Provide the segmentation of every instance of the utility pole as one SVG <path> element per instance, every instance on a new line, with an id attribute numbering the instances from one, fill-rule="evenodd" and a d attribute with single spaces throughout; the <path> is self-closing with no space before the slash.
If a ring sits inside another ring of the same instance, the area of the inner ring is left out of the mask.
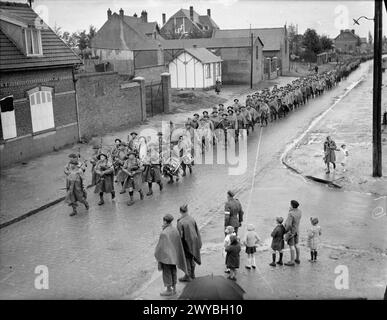
<path id="1" fill-rule="evenodd" d="M 251 62 L 250 79 L 250 89 L 254 88 L 253 87 L 253 60 L 254 62 L 253 57 L 254 48 L 253 39 L 253 33 L 251 33 Z"/>
<path id="2" fill-rule="evenodd" d="M 373 177 L 382 177 L 382 155 L 381 132 L 381 96 L 382 74 L 382 17 L 383 1 L 375 0 L 374 36 L 374 54 L 373 77 Z"/>

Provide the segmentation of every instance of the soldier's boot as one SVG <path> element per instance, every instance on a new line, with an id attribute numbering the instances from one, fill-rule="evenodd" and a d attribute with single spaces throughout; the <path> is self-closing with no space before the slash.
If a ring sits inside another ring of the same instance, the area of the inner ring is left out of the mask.
<path id="1" fill-rule="evenodd" d="M 133 195 L 133 191 L 129 191 L 130 200 L 127 202 L 127 205 L 130 206 L 134 204 Z"/>
<path id="2" fill-rule="evenodd" d="M 77 211 L 75 206 L 72 206 L 73 211 L 68 215 L 73 216 L 77 214 Z"/>
<path id="3" fill-rule="evenodd" d="M 144 195 L 142 190 L 139 190 L 140 198 L 142 201 L 144 199 Z"/>
<path id="4" fill-rule="evenodd" d="M 158 183 L 160 191 L 164 190 L 163 189 L 163 183 L 161 182 Z"/>
<path id="5" fill-rule="evenodd" d="M 104 204 L 103 193 L 100 193 L 99 196 L 100 196 L 100 200 L 98 204 L 99 205 L 103 205 Z"/>
<path id="6" fill-rule="evenodd" d="M 148 186 L 149 190 L 147 194 L 145 195 L 149 196 L 153 195 L 152 187 L 152 183 L 150 182 L 148 182 Z"/>
<path id="7" fill-rule="evenodd" d="M 190 176 L 192 173 L 192 166 L 191 165 L 187 168 L 189 168 Z"/>
<path id="8" fill-rule="evenodd" d="M 159 294 L 161 295 L 159 296 L 171 296 L 177 293 L 175 292 L 177 291 L 173 290 L 173 287 L 171 286 L 167 286 L 167 289 Z"/>

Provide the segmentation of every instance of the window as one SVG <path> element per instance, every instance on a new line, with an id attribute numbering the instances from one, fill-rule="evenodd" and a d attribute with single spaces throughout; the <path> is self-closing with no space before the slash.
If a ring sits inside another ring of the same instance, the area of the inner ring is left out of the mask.
<path id="1" fill-rule="evenodd" d="M 32 127 L 34 133 L 54 128 L 55 127 L 54 120 L 53 108 L 52 99 L 52 89 L 50 88 L 43 87 L 38 91 L 34 90 L 29 94 L 30 102 L 31 113 Z"/>
<path id="2" fill-rule="evenodd" d="M 17 136 L 14 105 L 13 102 L 13 96 L 10 96 L 0 99 L 1 113 L 1 121 L 2 133 L 2 137 L 4 140 L 14 138 Z"/>
<path id="3" fill-rule="evenodd" d="M 258 46 L 256 46 L 256 59 L 258 59 L 258 54 L 259 54 L 258 50 Z"/>
<path id="4" fill-rule="evenodd" d="M 30 28 L 28 29 L 24 29 L 25 42 L 26 46 L 26 52 L 27 56 L 40 55 L 42 55 L 42 51 L 41 36 L 40 30 Z"/>
<path id="5" fill-rule="evenodd" d="M 219 77 L 220 75 L 220 63 L 216 63 L 215 66 L 216 67 L 215 72 L 216 77 Z"/>
<path id="6" fill-rule="evenodd" d="M 207 79 L 211 78 L 211 65 L 209 64 L 205 64 L 204 67 L 205 74 L 205 78 Z"/>

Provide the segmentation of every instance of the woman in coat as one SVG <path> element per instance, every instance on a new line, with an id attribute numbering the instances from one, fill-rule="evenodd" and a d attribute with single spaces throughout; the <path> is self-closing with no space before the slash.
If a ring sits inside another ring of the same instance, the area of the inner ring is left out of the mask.
<path id="1" fill-rule="evenodd" d="M 330 136 L 327 136 L 326 140 L 324 143 L 324 162 L 325 162 L 327 166 L 327 170 L 326 173 L 330 173 L 330 168 L 329 164 L 332 163 L 333 167 L 333 169 L 336 169 L 336 163 L 335 165 L 336 158 L 335 151 L 338 151 L 336 144 L 333 140 L 331 140 Z"/>

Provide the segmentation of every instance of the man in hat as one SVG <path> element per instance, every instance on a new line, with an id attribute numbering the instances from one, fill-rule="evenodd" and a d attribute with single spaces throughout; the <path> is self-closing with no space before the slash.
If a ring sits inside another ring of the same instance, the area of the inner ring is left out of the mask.
<path id="1" fill-rule="evenodd" d="M 131 132 L 130 135 L 130 139 L 128 145 L 130 150 L 138 154 L 139 150 L 138 151 L 139 145 L 138 133 L 136 132 Z"/>
<path id="2" fill-rule="evenodd" d="M 285 231 L 286 229 L 285 239 L 290 248 L 290 253 L 291 257 L 289 261 L 284 264 L 287 266 L 294 266 L 296 262 L 298 265 L 300 262 L 299 257 L 300 259 L 300 250 L 298 246 L 299 238 L 299 227 L 302 214 L 301 210 L 299 208 L 298 210 L 299 204 L 296 200 L 291 200 L 290 207 L 287 219 L 285 222 Z"/>
<path id="3" fill-rule="evenodd" d="M 148 190 L 147 196 L 153 195 L 152 185 L 155 181 L 159 186 L 161 192 L 163 189 L 163 185 L 161 181 L 161 162 L 160 155 L 157 144 L 153 143 L 149 143 L 148 145 L 146 161 L 144 163 L 145 168 L 144 171 L 144 176 L 145 180 L 148 184 L 149 192 Z"/>
<path id="4" fill-rule="evenodd" d="M 95 166 L 94 171 L 96 174 L 96 186 L 94 192 L 99 194 L 100 198 L 98 205 L 103 205 L 104 201 L 103 194 L 106 193 L 111 193 L 112 201 L 115 197 L 114 184 L 113 182 L 114 170 L 112 163 L 108 159 L 106 154 L 100 153 L 97 157 L 97 162 Z"/>
<path id="5" fill-rule="evenodd" d="M 70 163 L 75 161 L 73 161 L 74 159 L 77 163 L 77 167 L 83 171 L 84 173 L 86 170 L 86 166 L 87 168 L 86 160 L 85 162 L 81 162 L 79 159 L 79 155 L 75 154 L 76 153 L 73 153 L 69 154 L 69 159 L 70 159 L 67 165 L 64 167 L 64 171 L 65 175 L 68 175 L 71 171 L 70 169 L 71 165 Z"/>
<path id="6" fill-rule="evenodd" d="M 155 250 L 155 257 L 158 263 L 158 267 L 159 271 L 162 271 L 163 282 L 166 289 L 165 291 L 160 293 L 161 296 L 172 296 L 176 294 L 177 272 L 177 267 L 185 273 L 187 273 L 187 269 L 186 260 L 184 254 L 184 250 L 180 235 L 177 229 L 172 225 L 173 215 L 168 214 L 163 217 L 162 233 L 161 231 L 158 243 Z"/>
<path id="7" fill-rule="evenodd" d="M 193 128 L 194 129 L 198 129 L 199 125 L 199 119 L 200 117 L 198 113 L 196 113 L 193 115 L 194 117 L 192 120 L 191 125 Z"/>
<path id="8" fill-rule="evenodd" d="M 133 196 L 134 194 L 134 190 L 138 191 L 140 195 L 140 199 L 143 200 L 144 197 L 142 189 L 142 176 L 143 168 L 139 160 L 136 156 L 135 152 L 129 151 L 128 158 L 123 165 L 122 169 L 127 175 L 126 179 L 123 186 L 124 190 L 129 189 L 129 193 L 130 199 L 127 203 L 128 207 L 134 204 Z"/>
<path id="9" fill-rule="evenodd" d="M 240 104 L 238 99 L 234 99 L 234 103 L 233 103 L 232 107 L 234 111 L 239 108 L 240 108 L 241 104 Z"/>
<path id="10" fill-rule="evenodd" d="M 227 201 L 225 204 L 225 224 L 224 222 L 225 227 L 230 226 L 234 227 L 234 230 L 237 235 L 238 232 L 238 228 L 242 225 L 244 212 L 242 208 L 242 206 L 239 200 L 234 198 L 234 194 L 232 191 L 228 191 L 227 194 Z"/>
<path id="11" fill-rule="evenodd" d="M 67 203 L 71 206 L 73 210 L 70 216 L 73 216 L 77 214 L 77 202 L 84 204 L 86 209 L 89 210 L 89 205 L 86 199 L 87 195 L 84 186 L 83 182 L 84 178 L 82 169 L 78 168 L 78 161 L 75 159 L 71 159 L 69 165 L 69 171 L 66 178 L 66 192 L 67 190 L 65 201 Z"/>
<path id="12" fill-rule="evenodd" d="M 201 261 L 200 251 L 202 244 L 200 233 L 194 218 L 188 214 L 188 206 L 185 204 L 180 207 L 180 211 L 181 217 L 177 221 L 177 228 L 180 234 L 182 241 L 187 267 L 187 272 L 184 277 L 180 278 L 179 281 L 188 282 L 195 278 L 195 262 L 200 265 Z"/>

